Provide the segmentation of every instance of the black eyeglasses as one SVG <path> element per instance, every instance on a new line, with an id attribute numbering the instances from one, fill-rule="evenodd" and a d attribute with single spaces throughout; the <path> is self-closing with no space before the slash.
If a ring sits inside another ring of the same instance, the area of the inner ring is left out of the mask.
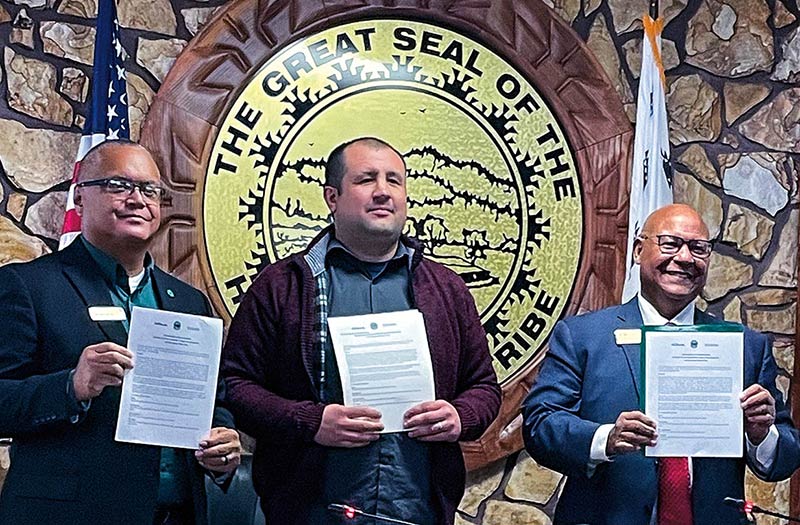
<path id="1" fill-rule="evenodd" d="M 705 259 L 709 257 L 713 249 L 713 241 L 709 240 L 697 239 L 687 240 L 678 236 L 663 234 L 662 235 L 648 236 L 643 234 L 639 236 L 642 239 L 654 239 L 657 243 L 662 254 L 669 255 L 673 255 L 679 252 L 684 245 L 687 245 L 691 254 L 696 258 Z"/>
<path id="2" fill-rule="evenodd" d="M 87 181 L 78 183 L 76 187 L 98 186 L 103 188 L 106 192 L 119 195 L 122 194 L 132 195 L 135 189 L 138 188 L 143 198 L 148 201 L 159 202 L 166 196 L 166 189 L 161 185 L 151 182 L 137 182 L 122 178 L 118 178 L 114 177 Z"/>

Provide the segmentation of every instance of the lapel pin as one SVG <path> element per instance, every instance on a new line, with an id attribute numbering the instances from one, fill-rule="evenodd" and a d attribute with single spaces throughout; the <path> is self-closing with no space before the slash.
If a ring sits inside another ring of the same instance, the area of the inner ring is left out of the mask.
<path id="1" fill-rule="evenodd" d="M 172 289 L 167 289 L 166 293 L 168 297 L 173 298 L 175 297 L 175 294 Z"/>

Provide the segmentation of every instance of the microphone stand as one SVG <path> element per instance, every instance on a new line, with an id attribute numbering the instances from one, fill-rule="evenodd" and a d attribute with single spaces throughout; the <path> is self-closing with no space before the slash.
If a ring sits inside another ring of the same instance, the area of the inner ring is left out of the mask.
<path id="1" fill-rule="evenodd" d="M 373 514 L 365 512 L 358 508 L 347 505 L 335 503 L 332 503 L 327 506 L 327 511 L 334 513 L 341 513 L 346 519 L 352 519 L 356 516 L 360 516 L 373 519 L 380 522 L 389 523 L 400 525 L 417 525 L 415 523 L 398 519 L 388 517 L 377 514 Z"/>
<path id="2" fill-rule="evenodd" d="M 761 514 L 786 520 L 790 522 L 800 523 L 800 518 L 794 517 L 765 509 L 753 504 L 753 502 L 727 497 L 723 501 L 726 505 L 733 506 L 743 513 L 747 519 L 747 523 L 755 523 L 755 519 L 754 514 Z"/>
<path id="3" fill-rule="evenodd" d="M 786 520 L 790 522 L 800 523 L 800 518 L 794 517 L 787 515 L 764 509 L 757 506 L 753 505 L 751 513 L 756 514 L 756 513 L 779 518 Z"/>

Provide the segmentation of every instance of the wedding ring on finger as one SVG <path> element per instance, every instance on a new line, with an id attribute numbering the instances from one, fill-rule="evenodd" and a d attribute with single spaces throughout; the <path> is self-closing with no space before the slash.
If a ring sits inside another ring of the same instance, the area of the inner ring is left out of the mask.
<path id="1" fill-rule="evenodd" d="M 433 425 L 432 424 L 431 430 L 434 432 L 439 432 L 444 429 L 442 428 L 444 427 L 443 422 L 438 422 Z"/>
<path id="2" fill-rule="evenodd" d="M 223 465 L 227 466 L 228 465 L 230 460 L 229 459 L 228 455 L 226 455 L 222 457 Z"/>

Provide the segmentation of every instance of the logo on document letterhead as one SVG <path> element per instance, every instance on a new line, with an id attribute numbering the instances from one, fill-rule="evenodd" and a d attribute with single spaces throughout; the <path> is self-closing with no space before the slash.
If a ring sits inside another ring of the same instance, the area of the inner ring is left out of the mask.
<path id="1" fill-rule="evenodd" d="M 181 326 L 181 322 L 176 320 L 175 322 L 174 320 L 173 326 L 174 330 L 180 330 L 182 325 Z"/>
<path id="2" fill-rule="evenodd" d="M 486 331 L 499 380 L 505 383 L 541 352 L 549 333 L 565 309 L 577 277 L 583 236 L 581 189 L 575 159 L 562 126 L 535 87 L 515 67 L 476 38 L 431 23 L 392 19 L 373 19 L 336 25 L 291 43 L 271 56 L 242 89 L 221 123 L 210 154 L 202 198 L 204 241 L 211 273 L 229 315 L 233 314 L 246 289 L 263 266 L 303 249 L 329 221 L 322 193 L 326 157 L 339 142 L 363 136 L 376 136 L 395 146 L 404 155 L 408 169 L 408 221 L 405 232 L 424 241 L 427 257 L 444 264 L 462 276 L 473 295 Z"/>

